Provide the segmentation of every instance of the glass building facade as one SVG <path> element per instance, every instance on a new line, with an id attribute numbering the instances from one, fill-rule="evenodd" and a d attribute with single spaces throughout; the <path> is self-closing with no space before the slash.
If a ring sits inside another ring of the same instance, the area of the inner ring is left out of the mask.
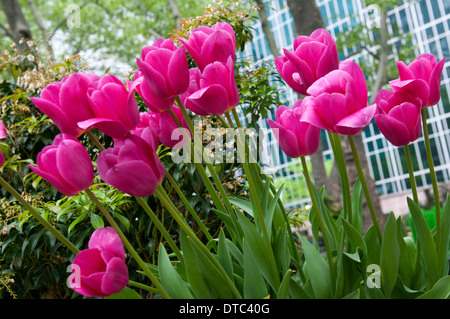
<path id="1" fill-rule="evenodd" d="M 389 60 L 398 60 L 405 45 L 414 50 L 414 57 L 423 53 L 433 53 L 437 60 L 447 58 L 441 78 L 441 99 L 438 105 L 427 108 L 429 130 L 434 163 L 438 182 L 450 182 L 450 7 L 450 0 L 432 0 L 404 1 L 388 12 L 389 47 L 390 51 Z M 360 64 L 373 63 L 373 57 L 369 52 L 377 52 L 376 41 L 377 34 L 373 31 L 379 21 L 378 9 L 373 6 L 367 7 L 362 0 L 316 0 L 327 29 L 336 40 L 339 34 L 364 23 L 363 31 L 372 42 L 366 44 L 367 50 L 358 50 L 354 47 L 343 46 L 339 53 L 341 60 L 348 58 Z M 372 177 L 375 181 L 380 196 L 407 191 L 410 187 L 405 155 L 403 148 L 395 147 L 384 138 L 373 121 L 363 132 L 364 146 Z M 283 199 L 288 209 L 300 207 L 309 202 L 308 194 L 302 189 L 303 177 L 299 159 L 290 159 L 281 151 L 270 153 L 262 160 L 275 171 L 273 177 L 278 185 L 284 184 Z M 285 0 L 266 1 L 269 23 L 281 53 L 283 48 L 292 50 L 293 41 L 295 37 L 293 19 Z M 418 188 L 430 187 L 431 183 L 427 161 L 424 141 L 422 137 L 410 145 Z M 253 41 L 247 45 L 240 57 L 252 57 L 258 61 L 269 61 L 273 59 L 259 21 L 254 25 L 255 33 Z M 323 133 L 324 149 L 323 156 L 326 163 L 330 163 L 333 155 L 327 139 L 327 134 Z M 287 105 L 292 106 L 298 95 L 287 86 L 284 92 Z M 269 148 L 277 149 L 277 143 L 268 129 Z M 267 128 L 266 120 L 262 120 L 260 126 Z"/>

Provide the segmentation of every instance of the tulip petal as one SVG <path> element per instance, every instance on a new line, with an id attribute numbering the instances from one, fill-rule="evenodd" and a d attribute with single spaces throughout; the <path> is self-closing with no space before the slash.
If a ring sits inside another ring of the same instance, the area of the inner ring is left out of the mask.
<path id="1" fill-rule="evenodd" d="M 228 104 L 228 96 L 226 91 L 224 87 L 218 84 L 214 84 L 199 90 L 195 92 L 188 97 L 186 101 L 186 107 L 198 115 L 206 116 L 208 115 L 215 114 L 220 115 L 224 113 L 229 109 Z"/>
<path id="2" fill-rule="evenodd" d="M 377 114 L 373 117 L 380 131 L 386 138 L 389 142 L 398 147 L 406 145 L 410 142 L 410 134 L 408 129 L 405 124 L 398 120 L 383 114 Z"/>
<path id="3" fill-rule="evenodd" d="M 105 274 L 102 279 L 101 289 L 104 294 L 108 296 L 119 292 L 125 288 L 129 281 L 128 273 L 128 269 L 126 265 L 124 260 L 117 257 L 114 257 L 109 261 L 107 265 Z"/>
<path id="4" fill-rule="evenodd" d="M 71 185 L 47 172 L 42 170 L 37 166 L 31 165 L 29 165 L 29 168 L 36 174 L 40 176 L 47 181 L 61 193 L 66 196 L 74 196 L 79 193 L 79 190 L 74 189 Z"/>
<path id="5" fill-rule="evenodd" d="M 189 70 L 186 52 L 184 47 L 179 47 L 172 55 L 170 61 L 168 65 L 167 77 L 171 87 L 173 91 L 171 95 L 179 95 L 183 93 L 188 89 L 189 83 Z"/>
<path id="6" fill-rule="evenodd" d="M 297 142 L 296 144 L 297 139 L 294 133 L 288 129 L 276 122 L 270 119 L 267 120 L 267 121 L 272 130 L 275 137 L 280 147 L 287 156 L 291 158 L 296 158 L 301 156 L 300 150 Z"/>
<path id="7" fill-rule="evenodd" d="M 139 68 L 142 72 L 146 81 L 153 92 L 156 96 L 162 99 L 166 99 L 171 97 L 168 90 L 165 78 L 161 73 L 157 71 L 151 66 L 147 63 L 137 58 L 137 64 Z"/>
<path id="8" fill-rule="evenodd" d="M 94 249 L 105 250 L 109 252 L 114 256 L 125 260 L 125 253 L 123 245 L 121 240 L 119 236 L 115 230 L 111 227 L 103 227 L 95 230 L 90 239 L 88 245 L 90 249 Z"/>
<path id="9" fill-rule="evenodd" d="M 373 117 L 376 109 L 376 105 L 374 103 L 373 105 L 365 107 L 356 112 L 353 113 L 346 117 L 342 119 L 336 124 L 334 128 L 337 133 L 345 135 L 354 135 L 358 133 L 361 129 L 369 124 Z"/>
<path id="10" fill-rule="evenodd" d="M 0 119 L 0 139 L 6 138 L 7 134 L 6 133 L 6 128 L 3 122 Z"/>
<path id="11" fill-rule="evenodd" d="M 445 56 L 433 69 L 430 76 L 429 83 L 430 94 L 429 99 L 427 105 L 430 106 L 436 105 L 439 102 L 440 98 L 441 75 L 445 62 Z"/>
<path id="12" fill-rule="evenodd" d="M 114 138 L 119 138 L 125 136 L 129 132 L 129 128 L 128 128 L 119 120 L 115 120 L 107 118 L 92 118 L 84 121 L 78 122 L 79 127 L 84 130 L 88 130 L 94 127 L 102 132 L 107 135 Z"/>
<path id="13" fill-rule="evenodd" d="M 87 91 L 90 86 L 91 82 L 89 78 L 83 74 L 77 73 L 68 77 L 66 81 L 62 84 L 59 97 L 60 104 L 61 108 L 68 117 L 74 121 L 77 122 L 94 116 L 89 103 L 87 99 Z"/>

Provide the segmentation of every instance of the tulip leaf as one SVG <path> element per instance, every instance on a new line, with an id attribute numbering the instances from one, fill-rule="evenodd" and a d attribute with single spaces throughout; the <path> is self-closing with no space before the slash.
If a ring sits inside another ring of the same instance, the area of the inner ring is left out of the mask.
<path id="1" fill-rule="evenodd" d="M 436 248 L 434 240 L 428 225 L 418 205 L 411 199 L 407 198 L 408 203 L 417 237 L 417 242 L 420 243 L 421 252 L 424 258 L 424 262 L 427 273 L 428 274 L 429 282 L 432 286 L 437 281 L 439 277 L 438 270 L 438 262 Z"/>
<path id="2" fill-rule="evenodd" d="M 448 276 L 443 277 L 437 281 L 435 285 L 429 291 L 422 295 L 416 298 L 419 299 L 448 299 L 448 298 L 450 294 L 450 275 L 446 275 Z"/>
<path id="3" fill-rule="evenodd" d="M 192 299 L 193 297 L 188 287 L 188 283 L 184 281 L 175 269 L 170 260 L 165 249 L 164 245 L 161 243 L 159 246 L 158 265 L 159 273 L 161 284 L 167 292 L 171 298 L 176 299 Z"/>
<path id="4" fill-rule="evenodd" d="M 247 241 L 244 238 L 244 247 L 243 251 L 244 265 L 244 298 L 249 299 L 260 299 L 265 297 L 268 293 L 266 284 L 261 272 L 259 271 L 259 267 L 257 261 L 254 256 L 252 250 Z"/>
<path id="5" fill-rule="evenodd" d="M 362 222 L 363 218 L 362 199 L 362 188 L 361 183 L 359 177 L 358 177 L 355 183 L 353 188 L 352 199 L 352 225 L 361 235 L 363 231 Z"/>
<path id="6" fill-rule="evenodd" d="M 278 293 L 276 297 L 278 299 L 287 299 L 289 296 L 289 290 L 291 279 L 292 271 L 289 269 L 288 269 L 283 277 Z"/>
<path id="7" fill-rule="evenodd" d="M 142 297 L 134 290 L 128 287 L 125 287 L 124 289 L 117 293 L 106 297 L 103 299 L 142 299 Z"/>
<path id="8" fill-rule="evenodd" d="M 438 261 L 440 269 L 440 274 L 445 275 L 449 273 L 449 267 L 448 258 L 450 257 L 448 254 L 449 250 L 450 234 L 450 196 L 447 196 L 446 204 L 445 205 L 441 217 L 441 230 L 440 249 L 438 252 Z"/>
<path id="9" fill-rule="evenodd" d="M 227 245 L 226 240 L 223 229 L 220 230 L 218 245 L 218 259 L 220 263 L 231 280 L 233 280 L 233 269 L 232 262 L 229 250 Z"/>
<path id="10" fill-rule="evenodd" d="M 253 217 L 253 210 L 252 205 L 250 201 L 239 198 L 235 198 L 231 197 L 229 199 L 230 202 L 243 210 L 251 216 Z"/>
<path id="11" fill-rule="evenodd" d="M 397 235 L 397 225 L 395 215 L 391 212 L 386 222 L 384 230 L 383 239 L 381 247 L 380 263 L 382 283 L 383 290 L 386 296 L 390 297 L 392 291 L 396 283 L 398 275 L 399 261 L 400 248 L 399 247 Z"/>
<path id="12" fill-rule="evenodd" d="M 310 280 L 313 293 L 315 298 L 321 299 L 325 298 L 326 299 L 331 298 L 331 288 L 330 271 L 328 263 L 325 260 L 309 241 L 304 238 L 300 236 L 303 252 L 305 258 L 304 269 L 307 273 Z"/>

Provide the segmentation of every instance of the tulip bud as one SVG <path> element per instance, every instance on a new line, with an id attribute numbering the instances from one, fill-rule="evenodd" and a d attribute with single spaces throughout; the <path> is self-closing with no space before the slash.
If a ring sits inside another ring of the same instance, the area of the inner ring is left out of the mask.
<path id="1" fill-rule="evenodd" d="M 183 44 L 196 63 L 201 72 L 209 64 L 216 62 L 221 62 L 225 64 L 227 63 L 229 57 L 231 57 L 234 62 L 236 51 L 236 42 L 233 28 L 227 22 L 217 22 L 213 27 L 200 26 L 192 31 L 189 36 L 189 40 L 178 38 Z"/>
<path id="2" fill-rule="evenodd" d="M 37 157 L 37 166 L 30 165 L 31 170 L 52 184 L 58 191 L 67 196 L 73 196 L 87 188 L 92 184 L 94 177 L 94 172 L 91 160 L 85 148 L 77 139 L 70 135 L 66 134 L 60 134 L 55 137 L 52 145 L 44 147 Z"/>
<path id="3" fill-rule="evenodd" d="M 77 254 L 72 263 L 72 269 L 78 269 L 72 275 L 80 278 L 72 278 L 76 281 L 69 282 L 72 289 L 85 296 L 94 297 L 106 297 L 119 292 L 125 288 L 129 281 L 128 270 L 125 260 L 125 253 L 123 245 L 119 236 L 113 228 L 109 227 L 103 227 L 95 230 L 90 239 L 88 245 L 88 249 L 83 250 Z"/>
<path id="4" fill-rule="evenodd" d="M 109 148 L 99 153 L 97 161 L 97 169 L 100 176 L 106 183 L 120 190 L 133 196 L 143 197 L 150 196 L 163 179 L 165 172 L 164 168 L 158 157 L 154 148 L 142 138 L 134 134 L 130 134 L 125 137 L 116 140 L 113 148 Z"/>
<path id="5" fill-rule="evenodd" d="M 275 59 L 275 64 L 278 71 L 287 84 L 295 91 L 304 95 L 308 95 L 307 90 L 315 81 L 332 71 L 338 69 L 339 63 L 337 50 L 335 42 L 329 33 L 323 29 L 317 29 L 309 36 L 300 36 L 295 39 L 293 46 L 294 52 L 284 49 L 284 55 L 280 56 Z"/>
<path id="6" fill-rule="evenodd" d="M 78 127 L 77 123 L 86 120 L 95 116 L 88 101 L 87 94 L 88 89 L 97 86 L 98 76 L 93 74 L 76 73 L 65 77 L 59 82 L 54 82 L 43 89 L 39 98 L 31 97 L 31 101 L 44 113 L 52 120 L 62 133 L 69 134 L 75 137 L 80 136 L 84 131 Z"/>
<path id="7" fill-rule="evenodd" d="M 88 100 L 95 115 L 88 119 L 78 123 L 79 127 L 85 130 L 95 127 L 107 135 L 116 138 L 124 136 L 132 129 L 138 125 L 139 121 L 139 110 L 132 90 L 128 90 L 125 86 L 118 78 L 113 75 L 107 75 L 100 80 L 96 89 L 90 88 L 87 93 Z"/>
<path id="8" fill-rule="evenodd" d="M 274 132 L 274 134 L 281 148 L 288 157 L 293 158 L 314 154 L 318 149 L 320 138 L 320 129 L 306 122 L 301 121 L 303 115 L 304 109 L 302 105 L 303 100 L 298 100 L 291 109 L 285 106 L 278 107 L 276 111 L 276 121 L 268 119 L 267 122 Z"/>

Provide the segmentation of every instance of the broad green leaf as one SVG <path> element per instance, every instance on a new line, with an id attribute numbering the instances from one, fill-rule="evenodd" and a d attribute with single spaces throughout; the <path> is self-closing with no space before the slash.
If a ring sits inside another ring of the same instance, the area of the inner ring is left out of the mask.
<path id="1" fill-rule="evenodd" d="M 105 299 L 142 299 L 142 297 L 134 290 L 128 287 L 125 287 L 123 290 L 115 294 L 105 297 Z"/>
<path id="2" fill-rule="evenodd" d="M 280 285 L 280 288 L 276 297 L 278 299 L 285 299 L 289 298 L 289 289 L 292 272 L 290 269 L 286 271 L 282 281 Z"/>
<path id="3" fill-rule="evenodd" d="M 293 299 L 311 299 L 311 297 L 305 290 L 301 285 L 300 283 L 295 280 L 293 276 L 291 276 L 290 281 L 289 287 L 290 293 Z"/>
<path id="4" fill-rule="evenodd" d="M 253 217 L 253 210 L 252 205 L 250 201 L 239 198 L 235 198 L 231 197 L 229 199 L 230 202 L 243 210 L 251 216 Z"/>
<path id="5" fill-rule="evenodd" d="M 193 297 L 188 287 L 189 284 L 181 278 L 181 277 L 175 269 L 170 260 L 165 249 L 164 245 L 161 243 L 159 247 L 158 266 L 161 284 L 167 292 L 171 298 L 176 299 L 192 299 Z"/>
<path id="6" fill-rule="evenodd" d="M 233 279 L 233 268 L 230 253 L 227 246 L 226 240 L 223 229 L 220 230 L 218 245 L 218 257 L 219 263 L 220 263 L 231 280 Z"/>
<path id="7" fill-rule="evenodd" d="M 315 299 L 316 298 L 321 299 L 326 299 L 331 298 L 331 285 L 329 264 L 325 260 L 309 241 L 304 238 L 301 235 L 300 238 L 305 259 L 304 269 L 307 273 L 310 280 Z"/>
<path id="8" fill-rule="evenodd" d="M 449 252 L 450 230 L 450 196 L 447 196 L 446 204 L 445 205 L 441 217 L 441 230 L 440 249 L 438 252 L 438 264 L 440 271 L 441 277 L 449 273 L 449 267 L 448 258 L 450 257 L 448 253 Z"/>
<path id="9" fill-rule="evenodd" d="M 346 220 L 342 219 L 343 226 L 346 234 L 346 236 L 349 240 L 351 244 L 351 247 L 355 249 L 351 251 L 356 251 L 357 247 L 361 248 L 365 259 L 367 256 L 367 246 L 360 232 L 351 224 Z"/>
<path id="10" fill-rule="evenodd" d="M 407 197 L 408 204 L 411 214 L 416 232 L 417 240 L 420 244 L 423 258 L 424 256 L 425 265 L 429 280 L 430 285 L 434 285 L 440 276 L 439 276 L 437 255 L 435 243 L 432 235 L 428 225 L 420 209 L 416 203 L 411 199 Z"/>
<path id="11" fill-rule="evenodd" d="M 450 294 L 450 275 L 446 275 L 448 276 L 443 277 L 437 281 L 433 288 L 424 294 L 418 297 L 417 299 L 448 299 L 448 298 Z"/>
<path id="12" fill-rule="evenodd" d="M 91 224 L 95 230 L 96 229 L 103 227 L 104 227 L 104 222 L 102 218 L 98 215 L 94 213 L 91 213 L 90 216 Z"/>
<path id="13" fill-rule="evenodd" d="M 380 244 L 377 237 L 376 230 L 374 225 L 371 225 L 364 235 L 363 238 L 366 244 L 367 248 L 367 263 L 368 265 L 373 264 L 380 264 Z"/>
<path id="14" fill-rule="evenodd" d="M 344 297 L 342 298 L 345 299 L 360 299 L 360 289 L 358 289 L 350 293 Z"/>
<path id="15" fill-rule="evenodd" d="M 398 241 L 397 234 L 397 225 L 395 215 L 391 212 L 386 222 L 383 235 L 383 239 L 381 247 L 380 263 L 382 283 L 383 290 L 386 296 L 390 297 L 392 291 L 396 283 L 398 274 L 399 260 L 399 254 L 400 254 Z"/>
<path id="16" fill-rule="evenodd" d="M 268 293 L 265 281 L 261 273 L 258 268 L 259 268 L 258 264 L 253 254 L 252 248 L 249 247 L 247 240 L 244 239 L 244 248 L 243 252 L 244 264 L 244 298 L 249 299 L 261 299 L 268 295 Z"/>
<path id="17" fill-rule="evenodd" d="M 287 244 L 288 238 L 286 228 L 287 224 L 284 227 L 278 230 L 275 234 L 272 245 L 276 261 L 279 268 L 281 268 L 282 273 L 286 273 L 289 268 L 290 257 L 288 243 Z"/>
<path id="18" fill-rule="evenodd" d="M 362 224 L 363 218 L 362 196 L 362 188 L 361 183 L 359 177 L 358 177 L 355 183 L 353 188 L 352 199 L 352 226 L 360 233 L 358 234 L 362 234 L 363 230 Z"/>

